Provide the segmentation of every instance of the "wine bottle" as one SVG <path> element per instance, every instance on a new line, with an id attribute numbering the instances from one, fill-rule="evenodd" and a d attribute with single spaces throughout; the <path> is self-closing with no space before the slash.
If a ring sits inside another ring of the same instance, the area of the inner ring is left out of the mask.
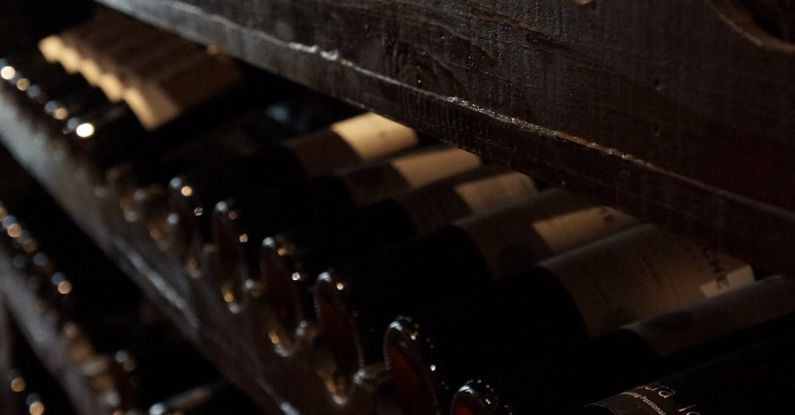
<path id="1" fill-rule="evenodd" d="M 144 348 L 139 350 L 119 350 L 114 353 L 111 371 L 119 388 L 122 402 L 121 407 L 144 409 L 185 390 L 217 379 L 219 375 L 216 369 L 208 362 L 186 341 L 151 342 Z"/>
<path id="2" fill-rule="evenodd" d="M 119 199 L 125 214 L 139 216 L 130 198 L 139 190 L 148 188 L 137 197 L 144 202 L 154 196 L 147 193 L 164 193 L 168 181 L 179 173 L 201 169 L 212 169 L 261 151 L 274 141 L 281 141 L 316 129 L 342 118 L 350 116 L 355 110 L 332 100 L 306 91 L 298 91 L 286 98 L 281 96 L 284 92 L 277 91 L 273 95 L 273 103 L 260 102 L 248 109 L 230 116 L 219 125 L 213 125 L 210 133 L 198 134 L 188 142 L 158 154 L 153 152 L 140 153 L 106 172 L 106 183 L 113 194 Z M 197 114 L 196 119 L 209 118 L 204 114 Z M 280 89 L 277 84 L 268 89 Z"/>
<path id="3" fill-rule="evenodd" d="M 50 413 L 67 414 L 74 414 L 73 410 L 65 393 L 59 384 L 42 364 L 39 358 L 34 352 L 19 327 L 13 319 L 9 319 L 4 338 L 4 351 L 8 354 L 4 357 L 6 365 L 10 367 L 4 374 L 8 389 L 10 393 L 3 396 L 11 398 L 12 403 L 15 408 L 19 408 L 20 412 L 13 413 L 36 414 Z"/>
<path id="4" fill-rule="evenodd" d="M 791 405 L 790 399 L 795 383 L 795 361 L 791 352 L 795 344 L 795 337 L 788 333 L 734 353 L 718 357 L 692 368 L 631 389 L 595 403 L 573 413 L 577 415 L 641 415 L 676 414 L 695 415 L 716 413 L 731 415 L 787 413 Z"/>
<path id="5" fill-rule="evenodd" d="M 241 290 L 248 276 L 240 272 L 234 274 L 234 269 L 243 270 L 242 264 L 247 264 L 245 271 L 256 270 L 258 246 L 266 235 L 280 231 L 302 222 L 324 221 L 377 202 L 387 197 L 426 185 L 480 167 L 482 162 L 479 157 L 460 149 L 440 146 L 426 148 L 390 159 L 342 170 L 315 180 L 297 192 L 293 188 L 275 187 L 267 188 L 239 197 L 236 204 L 230 200 L 218 204 L 213 218 L 212 227 L 219 254 L 220 266 L 215 276 L 227 303 L 233 304 L 240 300 Z M 194 246 L 199 246 L 207 240 L 200 237 Z"/>
<path id="6" fill-rule="evenodd" d="M 423 237 L 385 249 L 352 266 L 322 274 L 314 290 L 314 301 L 319 322 L 335 358 L 338 372 L 343 381 L 349 380 L 361 365 L 382 360 L 381 344 L 386 327 L 399 313 L 407 313 L 487 287 L 492 281 L 528 270 L 539 260 L 620 231 L 637 224 L 634 218 L 609 208 L 594 205 L 563 191 L 549 190 L 531 198 L 491 212 L 466 218 Z"/>
<path id="7" fill-rule="evenodd" d="M 379 158 L 419 145 L 423 142 L 414 130 L 374 114 L 365 114 L 336 123 L 325 129 L 283 142 L 275 142 L 252 155 L 215 169 L 196 171 L 175 177 L 170 183 L 169 202 L 172 212 L 177 219 L 170 231 L 173 247 L 190 269 L 198 269 L 201 245 L 210 240 L 210 218 L 214 205 L 226 197 L 234 197 L 251 190 L 249 178 L 256 178 L 257 187 L 263 189 L 296 189 L 310 180 L 327 174 L 336 169 Z"/>
<path id="8" fill-rule="evenodd" d="M 81 49 L 85 39 L 94 36 L 100 36 L 107 31 L 112 32 L 114 27 L 132 24 L 132 19 L 120 13 L 104 8 L 97 8 L 90 18 L 83 22 L 60 33 L 49 36 L 40 42 L 40 49 L 49 61 L 60 63 L 68 73 L 77 73 L 82 59 Z"/>
<path id="9" fill-rule="evenodd" d="M 16 413 L 26 413 L 28 408 L 26 404 L 24 404 L 24 394 L 28 388 L 28 381 L 24 375 L 18 368 L 11 368 L 5 374 L 5 378 L 8 390 L 4 390 L 3 397 L 7 405 L 11 406 Z"/>
<path id="10" fill-rule="evenodd" d="M 99 325 L 116 318 L 126 316 L 140 304 L 140 293 L 134 285 L 67 216 L 43 190 L 31 185 L 25 198 L 4 200 L 4 205 L 26 216 L 19 219 L 13 215 L 6 215 L 2 223 L 6 228 L 6 233 L 11 236 L 18 252 L 29 256 L 34 249 L 33 259 L 38 261 L 27 265 L 33 271 L 38 272 L 44 283 L 39 294 L 43 300 L 56 310 L 61 323 L 72 320 L 84 322 L 87 327 L 95 323 Z M 22 238 L 27 234 L 32 235 L 31 246 L 26 247 Z"/>
<path id="11" fill-rule="evenodd" d="M 498 282 L 493 292 L 468 302 L 432 312 L 419 312 L 390 326 L 384 338 L 385 355 L 403 404 L 410 405 L 420 401 L 437 402 L 421 413 L 441 413 L 451 397 L 450 385 L 460 385 L 474 374 L 488 372 L 494 360 L 508 353 L 497 345 L 509 344 L 526 354 L 539 355 L 568 344 L 582 343 L 637 319 L 649 317 L 707 297 L 751 284 L 755 281 L 753 270 L 743 262 L 664 232 L 650 225 L 644 225 L 540 263 L 526 274 Z M 420 392 L 425 399 L 407 399 L 408 395 Z M 422 378 L 423 388 L 410 383 Z"/>
<path id="12" fill-rule="evenodd" d="M 26 78 L 32 83 L 57 72 L 55 66 L 50 64 L 40 53 L 34 49 L 28 49 L 5 57 L 0 60 L 0 78 L 11 85 L 15 85 L 19 79 Z"/>
<path id="13" fill-rule="evenodd" d="M 96 85 L 93 79 L 86 76 L 87 74 L 83 72 L 86 62 L 90 62 L 98 55 L 103 53 L 114 45 L 122 41 L 132 34 L 146 30 L 147 26 L 141 22 L 135 19 L 131 19 L 123 15 L 118 17 L 104 19 L 100 23 L 100 27 L 89 30 L 79 34 L 73 35 L 67 30 L 62 36 L 66 46 L 74 50 L 80 61 L 75 65 L 75 71 L 83 75 L 92 85 Z"/>
<path id="14" fill-rule="evenodd" d="M 488 379 L 479 378 L 458 391 L 453 401 L 453 413 L 465 413 L 467 407 L 477 413 L 489 413 L 566 412 L 603 397 L 612 395 L 635 385 L 688 368 L 711 358 L 749 347 L 758 342 L 791 331 L 795 325 L 795 282 L 791 277 L 770 277 L 746 287 L 667 313 L 630 324 L 596 339 L 581 347 L 566 347 L 549 355 L 541 355 L 531 352 L 518 354 L 510 353 L 501 358 L 499 363 L 489 369 Z M 511 348 L 518 352 L 522 346 Z"/>
<path id="15" fill-rule="evenodd" d="M 43 300 L 45 296 L 45 292 L 46 282 L 50 281 L 52 275 L 57 272 L 57 266 L 46 253 L 39 251 L 33 254 L 27 262 L 24 272 L 27 277 L 27 284 L 29 288 L 35 292 L 38 299 Z"/>
<path id="16" fill-rule="evenodd" d="M 156 132 L 147 131 L 136 113 L 124 103 L 107 104 L 69 119 L 64 132 L 72 137 L 70 141 L 78 154 L 84 158 L 91 171 L 104 179 L 109 168 L 129 160 L 137 160 L 141 164 L 152 161 L 211 128 L 215 128 L 220 122 L 249 109 L 255 100 L 254 94 L 260 87 L 249 90 L 242 86 L 228 85 L 228 89 L 222 90 L 214 89 L 200 92 L 207 95 L 207 100 L 200 105 L 187 109 L 165 125 L 160 125 Z M 278 99 L 284 88 L 274 87 L 273 99 Z M 213 99 L 208 98 L 215 93 Z"/>
<path id="17" fill-rule="evenodd" d="M 27 99 L 34 110 L 39 111 L 45 107 L 47 103 L 51 101 L 79 91 L 88 90 L 90 87 L 82 77 L 78 75 L 71 75 L 57 67 L 53 67 L 53 73 L 43 76 L 35 82 L 32 82 L 30 87 L 26 90 Z"/>
<path id="18" fill-rule="evenodd" d="M 30 106 L 34 109 L 41 109 L 49 100 L 67 93 L 88 87 L 88 85 L 82 77 L 68 74 L 58 67 L 48 63 L 35 49 L 0 60 L 0 77 L 19 91 L 25 93 Z"/>
<path id="19" fill-rule="evenodd" d="M 88 73 L 90 77 L 95 78 L 97 86 L 103 90 L 110 100 L 116 102 L 122 99 L 125 87 L 125 83 L 120 74 L 127 68 L 134 68 L 142 62 L 147 62 L 151 59 L 158 57 L 166 56 L 171 49 L 176 44 L 184 42 L 184 40 L 167 32 L 149 29 L 130 36 L 122 42 L 118 43 L 111 49 L 90 61 L 84 62 L 81 72 Z"/>
<path id="20" fill-rule="evenodd" d="M 69 148 L 73 152 L 75 157 L 80 157 L 84 161 L 101 166 L 112 165 L 124 157 L 123 149 L 136 139 L 145 135 L 144 130 L 133 113 L 128 106 L 122 103 L 105 103 L 91 110 L 67 119 L 62 130 Z"/>
<path id="21" fill-rule="evenodd" d="M 260 281 L 265 289 L 263 305 L 275 311 L 276 320 L 256 325 L 266 331 L 270 340 L 285 345 L 302 322 L 312 316 L 311 290 L 318 275 L 332 265 L 349 263 L 394 243 L 429 233 L 455 220 L 474 213 L 482 213 L 523 197 L 534 195 L 537 191 L 535 182 L 527 176 L 495 165 L 487 165 L 415 190 L 396 195 L 333 220 L 316 221 L 292 228 L 276 236 L 265 238 L 259 255 Z M 243 281 L 249 276 L 255 275 L 246 269 L 255 265 L 240 250 L 226 248 L 237 245 L 216 236 L 214 241 L 227 265 L 223 270 Z"/>
<path id="22" fill-rule="evenodd" d="M 243 415 L 253 415 L 261 413 L 252 402 L 229 383 L 225 381 L 219 381 L 215 383 L 200 386 L 181 393 L 164 401 L 151 406 L 148 411 L 148 415 L 214 415 L 228 413 Z"/>
<path id="23" fill-rule="evenodd" d="M 76 69 L 90 84 L 97 86 L 102 74 L 97 62 L 104 55 L 113 50 L 120 44 L 125 44 L 131 40 L 135 40 L 135 36 L 140 33 L 154 31 L 148 26 L 137 20 L 131 19 L 125 19 L 109 28 L 82 36 L 76 40 L 74 47 L 80 57 L 80 61 Z"/>
<path id="24" fill-rule="evenodd" d="M 145 83 L 152 80 L 152 74 L 159 74 L 169 70 L 169 66 L 175 62 L 184 61 L 196 62 L 197 57 L 201 57 L 204 51 L 194 44 L 182 38 L 174 36 L 168 36 L 151 49 L 144 51 L 137 56 L 110 62 L 105 61 L 105 71 L 98 81 L 99 85 L 113 101 L 117 101 L 124 98 L 126 90 L 135 85 Z"/>
<path id="25" fill-rule="evenodd" d="M 54 122 L 56 132 L 63 129 L 63 123 L 69 118 L 73 116 L 79 116 L 85 112 L 97 107 L 101 106 L 107 103 L 108 101 L 103 92 L 95 88 L 91 87 L 67 94 L 61 98 L 57 98 L 49 101 L 44 105 L 44 111 Z"/>
<path id="26" fill-rule="evenodd" d="M 123 94 L 123 99 L 135 113 L 142 124 L 150 131 L 154 130 L 174 120 L 181 114 L 204 103 L 229 87 L 241 81 L 241 72 L 231 59 L 218 54 L 211 54 L 202 51 L 193 56 L 171 64 L 165 70 L 154 73 L 154 77 L 142 79 L 131 78 Z"/>

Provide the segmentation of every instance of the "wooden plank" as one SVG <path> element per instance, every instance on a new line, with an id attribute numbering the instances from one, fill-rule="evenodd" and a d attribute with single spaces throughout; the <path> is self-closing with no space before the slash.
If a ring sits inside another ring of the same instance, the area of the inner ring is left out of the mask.
<path id="1" fill-rule="evenodd" d="M 88 372 L 72 359 L 73 351 L 70 340 L 58 327 L 57 317 L 49 310 L 43 310 L 35 294 L 25 283 L 25 277 L 13 269 L 7 256 L 3 253 L 0 257 L 0 282 L 10 311 L 31 348 L 46 369 L 59 383 L 68 396 L 75 410 L 82 415 L 110 415 L 113 410 L 109 403 L 103 401 L 92 384 Z"/>
<path id="2" fill-rule="evenodd" d="M 795 271 L 789 251 L 795 247 L 795 143 L 795 46 L 769 34 L 734 0 L 691 1 L 620 0 L 456 0 L 447 2 L 414 0 L 237 0 L 99 0 L 100 2 L 197 41 L 216 44 L 226 52 L 315 89 L 384 114 L 507 165 L 675 229 L 697 235 L 713 245 L 774 271 Z"/>

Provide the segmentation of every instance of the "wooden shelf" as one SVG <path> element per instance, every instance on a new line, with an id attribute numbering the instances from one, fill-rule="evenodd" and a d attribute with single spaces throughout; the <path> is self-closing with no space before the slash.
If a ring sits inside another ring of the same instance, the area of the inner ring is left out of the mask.
<path id="1" fill-rule="evenodd" d="M 9 258 L 0 253 L 0 278 L 5 296 L 5 302 L 32 349 L 44 366 L 63 387 L 76 411 L 82 415 L 112 414 L 112 408 L 107 401 L 103 401 L 100 391 L 96 390 L 91 382 L 90 374 L 92 369 L 91 364 L 100 362 L 86 362 L 81 366 L 72 358 L 77 347 L 58 326 L 56 317 L 51 311 L 44 308 L 34 293 L 25 283 L 25 277 L 21 275 L 11 266 Z"/>
<path id="2" fill-rule="evenodd" d="M 735 0 L 639 0 L 631 3 L 597 0 L 498 2 L 456 0 L 442 3 L 385 0 L 343 1 L 299 0 L 287 2 L 260 0 L 221 2 L 210 0 L 98 0 L 99 2 L 196 41 L 215 44 L 225 52 L 310 87 L 383 114 L 522 171 L 668 227 L 703 238 L 714 247 L 724 249 L 759 266 L 778 272 L 795 271 L 790 252 L 795 246 L 795 116 L 795 46 L 766 33 Z"/>
<path id="3" fill-rule="evenodd" d="M 103 188 L 87 169 L 69 155 L 63 137 L 54 135 L 45 123 L 32 119 L 30 113 L 18 105 L 14 93 L 0 87 L 0 144 L 6 147 L 12 155 L 56 200 L 74 220 L 97 244 L 142 290 L 195 346 L 229 379 L 256 402 L 265 413 L 292 415 L 306 414 L 357 415 L 373 414 L 391 404 L 383 392 L 388 388 L 382 365 L 361 372 L 346 403 L 334 401 L 318 372 L 316 330 L 310 328 L 294 350 L 286 356 L 264 346 L 266 339 L 255 330 L 249 317 L 256 314 L 244 304 L 237 314 L 229 310 L 213 282 L 202 276 L 190 276 L 170 257 L 155 246 L 141 224 L 130 224 L 124 219 Z M 32 308 L 31 294 L 24 293 L 24 288 L 11 281 L 7 292 L 13 298 L 12 307 L 32 337 L 30 341 L 42 347 L 64 348 L 57 340 L 52 324 L 41 320 Z M 60 350 L 44 357 L 52 360 L 50 368 L 56 373 L 66 377 L 64 383 L 70 388 L 76 388 L 78 397 L 86 397 L 85 389 L 72 373 L 58 365 Z M 85 414 L 104 414 L 109 412 L 90 409 L 90 402 L 80 402 Z"/>

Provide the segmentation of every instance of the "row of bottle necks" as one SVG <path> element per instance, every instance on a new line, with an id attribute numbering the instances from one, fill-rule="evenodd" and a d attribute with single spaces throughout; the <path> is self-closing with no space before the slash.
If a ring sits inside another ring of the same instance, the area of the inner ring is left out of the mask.
<path id="1" fill-rule="evenodd" d="M 70 106 L 63 121 L 54 115 L 64 102 L 80 103 L 87 86 L 60 89 L 69 76 L 29 54 L 26 59 L 6 61 L 2 69 L 16 88 L 30 97 L 30 84 L 52 98 L 47 123 L 63 134 L 55 134 L 103 181 L 129 226 L 145 227 L 152 240 L 191 276 L 214 286 L 218 295 L 239 318 L 253 319 L 261 345 L 289 355 L 309 326 L 318 327 L 333 359 L 333 368 L 321 371 L 332 393 L 345 398 L 360 370 L 385 360 L 401 404 L 408 413 L 445 413 L 456 389 L 470 379 L 483 379 L 462 388 L 462 414 L 504 400 L 519 413 L 540 409 L 561 414 L 631 383 L 699 362 L 680 357 L 705 348 L 701 360 L 731 350 L 737 335 L 789 314 L 791 304 L 768 300 L 789 288 L 789 278 L 775 278 L 757 282 L 764 275 L 741 261 L 666 232 L 613 209 L 594 204 L 456 148 L 445 147 L 411 129 L 371 113 L 351 116 L 352 110 L 305 92 L 293 92 L 252 101 L 245 98 L 248 88 L 233 88 L 238 95 L 217 95 L 153 132 L 138 128 L 136 117 L 116 117 L 119 105 Z M 614 364 L 597 381 L 589 378 L 582 369 L 608 361 Z M 676 319 L 666 312 L 688 315 L 683 326 L 662 324 Z M 750 301 L 759 290 L 766 291 L 759 302 Z M 636 358 L 646 363 L 621 367 Z M 728 314 L 731 324 L 714 316 Z M 29 101 L 37 109 L 42 100 Z"/>
<path id="2" fill-rule="evenodd" d="M 49 414 L 70 415 L 77 413 L 74 409 L 71 399 L 58 382 L 47 370 L 32 350 L 18 326 L 11 319 L 3 340 L 10 346 L 2 375 L 4 385 L 2 390 L 4 407 L 8 414 L 43 415 Z M 229 383 L 219 378 L 213 378 L 202 384 L 194 382 L 190 384 L 183 383 L 184 390 L 173 389 L 173 394 L 143 410 L 113 410 L 113 415 L 215 415 L 232 411 L 237 414 L 257 414 L 255 407 Z M 118 399 L 116 391 L 106 390 L 103 398 L 109 408 L 118 407 L 111 402 Z M 100 375 L 96 375 L 90 382 L 97 384 L 104 382 Z"/>
<path id="3" fill-rule="evenodd" d="M 41 327 L 31 327 L 32 331 L 53 330 L 52 338 L 62 344 L 38 347 L 38 352 L 69 359 L 58 363 L 83 378 L 82 383 L 89 386 L 97 405 L 114 414 L 182 414 L 211 415 L 227 410 L 242 414 L 259 414 L 255 405 L 221 378 L 214 366 L 205 360 L 143 296 L 140 292 L 58 208 L 42 190 L 32 185 L 9 194 L 8 184 L 4 184 L 0 193 L 4 203 L 0 204 L 0 223 L 2 227 L 0 246 L 12 272 L 5 278 L 17 278 L 32 294 Z M 30 414 L 71 413 L 67 398 L 43 367 L 16 324 L 11 320 L 11 368 L 7 377 L 10 401 Z M 30 180 L 4 165 L 4 177 Z M 93 398 L 71 396 L 81 400 Z"/>

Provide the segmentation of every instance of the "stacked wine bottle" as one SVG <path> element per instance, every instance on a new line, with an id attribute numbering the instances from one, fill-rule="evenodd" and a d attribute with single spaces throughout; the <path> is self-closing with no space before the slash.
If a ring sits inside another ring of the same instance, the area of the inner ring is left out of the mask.
<path id="1" fill-rule="evenodd" d="M 184 413 L 213 413 L 199 411 L 206 405 L 217 405 L 221 402 L 244 413 L 260 413 L 230 385 L 222 380 L 216 371 L 141 295 L 136 286 L 102 254 L 85 235 L 67 218 L 47 195 L 33 185 L 29 185 L 23 194 L 3 194 L 0 209 L 0 222 L 3 231 L 2 246 L 14 272 L 35 295 L 37 309 L 44 321 L 53 320 L 58 331 L 55 337 L 67 342 L 71 361 L 62 363 L 78 369 L 95 389 L 96 398 L 115 413 L 144 413 L 150 407 L 159 414 Z M 28 354 L 20 358 L 19 367 L 10 372 L 9 386 L 15 394 L 27 393 L 21 398 L 31 413 L 43 414 L 46 406 L 68 408 L 67 401 L 51 379 L 42 376 L 43 368 L 35 365 L 19 373 L 23 366 L 36 359 L 30 356 L 31 347 L 23 342 L 13 350 Z M 29 391 L 30 379 L 36 379 L 46 393 Z M 22 339 L 22 335 L 16 334 L 11 338 Z M 48 413 L 63 413 L 59 409 Z"/>
<path id="2" fill-rule="evenodd" d="M 224 318 L 234 347 L 252 346 L 259 361 L 289 357 L 311 343 L 313 374 L 325 385 L 332 402 L 344 406 L 359 384 L 380 375 L 405 414 L 574 413 L 614 414 L 691 413 L 747 413 L 752 404 L 769 409 L 782 402 L 773 392 L 789 389 L 793 377 L 774 366 L 786 367 L 787 333 L 795 303 L 791 278 L 769 275 L 740 260 L 606 206 L 602 206 L 439 141 L 377 114 L 364 112 L 245 67 L 207 48 L 201 48 L 105 10 L 79 26 L 43 40 L 39 49 L 3 60 L 0 74 L 32 114 L 70 148 L 70 155 L 92 174 L 108 214 L 108 224 L 147 257 L 156 256 L 171 266 L 167 282 L 187 300 L 200 322 Z M 40 243 L 10 218 L 3 222 L 14 263 L 41 288 L 41 297 L 58 310 L 70 332 L 92 331 L 75 325 L 84 300 L 72 293 L 103 292 L 88 303 L 115 317 L 115 306 L 129 311 L 138 300 L 124 284 L 87 283 L 71 279 L 92 273 L 65 273 L 38 250 Z M 180 387 L 130 393 L 147 405 L 192 386 L 175 382 Z M 120 338 L 153 328 L 121 320 L 110 331 Z M 227 387 L 213 384 L 185 394 L 186 401 Z M 53 208 L 36 201 L 19 209 L 45 216 Z M 765 370 L 752 371 L 753 355 L 764 354 Z M 727 390 L 750 391 L 720 403 Z M 77 245 L 58 241 L 53 249 L 77 249 Z M 128 351 L 111 354 L 123 367 Z M 92 266 L 103 263 L 99 253 L 90 255 Z M 65 252 L 58 257 L 87 258 Z M 174 353 L 172 349 L 136 353 Z"/>

